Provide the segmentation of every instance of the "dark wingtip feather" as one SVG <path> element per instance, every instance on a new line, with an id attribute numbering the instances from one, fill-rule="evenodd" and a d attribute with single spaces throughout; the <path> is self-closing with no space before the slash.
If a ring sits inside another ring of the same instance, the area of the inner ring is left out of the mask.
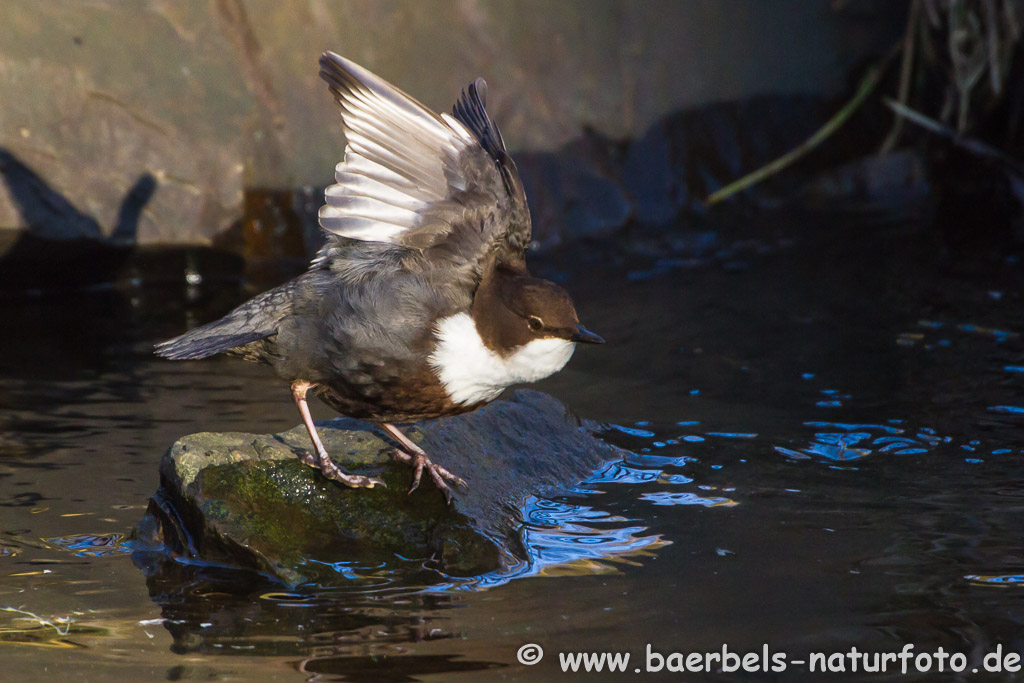
<path id="1" fill-rule="evenodd" d="M 320 68 L 320 76 L 329 83 L 339 75 L 346 73 L 344 62 L 340 56 L 332 52 L 323 52 L 318 61 Z"/>
<path id="2" fill-rule="evenodd" d="M 503 162 L 507 154 L 504 142 L 497 126 L 487 113 L 485 107 L 487 91 L 487 85 L 483 78 L 478 78 L 463 91 L 460 100 L 453 106 L 453 116 L 468 127 L 488 154 L 497 161 Z"/>
<path id="3" fill-rule="evenodd" d="M 328 85 L 332 93 L 335 97 L 339 97 L 341 91 L 345 91 L 351 89 L 354 84 L 354 80 L 346 68 L 344 59 L 332 52 L 324 52 L 319 59 L 319 64 L 320 68 L 319 75 Z"/>

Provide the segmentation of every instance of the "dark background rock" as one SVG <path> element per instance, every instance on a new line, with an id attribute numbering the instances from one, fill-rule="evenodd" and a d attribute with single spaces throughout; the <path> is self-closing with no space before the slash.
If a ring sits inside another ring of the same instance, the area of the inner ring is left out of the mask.
<path id="1" fill-rule="evenodd" d="M 469 491 L 458 491 L 451 508 L 427 479 L 410 495 L 411 468 L 390 462 L 386 452 L 392 448 L 368 424 L 343 417 L 317 425 L 328 452 L 348 471 L 382 477 L 388 488 L 350 489 L 337 485 L 298 461 L 295 453 L 309 448 L 308 437 L 302 425 L 278 435 L 200 433 L 179 439 L 161 461 L 161 486 L 136 534 L 150 545 L 163 545 L 173 555 L 252 570 L 293 584 L 338 580 L 329 562 L 386 562 L 395 558 L 419 558 L 451 576 L 474 576 L 527 560 L 519 541 L 520 509 L 528 497 L 549 494 L 578 485 L 603 463 L 624 453 L 592 436 L 580 420 L 554 398 L 536 391 L 520 390 L 510 398 L 462 416 L 423 423 L 407 432 L 439 463 L 469 481 Z"/>

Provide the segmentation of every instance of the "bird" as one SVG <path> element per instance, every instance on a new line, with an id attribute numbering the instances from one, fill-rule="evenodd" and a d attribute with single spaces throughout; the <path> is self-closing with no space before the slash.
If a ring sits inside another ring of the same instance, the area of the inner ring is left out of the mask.
<path id="1" fill-rule="evenodd" d="M 289 387 L 314 449 L 299 455 L 300 460 L 340 484 L 355 488 L 384 485 L 378 478 L 344 472 L 325 450 L 310 414 L 306 395 L 311 393 L 340 414 L 376 424 L 400 445 L 391 456 L 413 467 L 412 493 L 419 485 L 424 471 L 451 504 L 453 486 L 469 487 L 461 477 L 434 463 L 397 425 L 471 412 L 496 399 L 510 385 L 537 381 L 562 369 L 579 343 L 602 344 L 604 340 L 581 325 L 572 298 L 560 285 L 530 275 L 525 256 L 531 241 L 531 221 L 523 184 L 496 124 L 485 109 L 487 85 L 480 77 L 464 88 L 451 113 L 438 114 L 372 72 L 335 53 L 326 51 L 319 59 L 320 73 L 340 109 L 346 149 L 317 216 L 326 240 L 302 275 L 243 303 L 223 317 L 156 345 L 155 354 L 171 360 L 198 359 L 222 353 L 268 365 Z"/>

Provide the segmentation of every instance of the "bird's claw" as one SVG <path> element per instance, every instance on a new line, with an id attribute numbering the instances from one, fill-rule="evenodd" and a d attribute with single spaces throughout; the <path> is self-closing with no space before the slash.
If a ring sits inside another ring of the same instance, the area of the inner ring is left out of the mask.
<path id="1" fill-rule="evenodd" d="M 408 492 L 410 494 L 418 488 L 424 470 L 426 469 L 435 485 L 442 493 L 450 505 L 453 500 L 453 493 L 447 482 L 451 482 L 458 486 L 468 488 L 468 483 L 460 477 L 450 472 L 442 466 L 432 463 L 427 455 L 422 452 L 411 455 L 403 451 L 396 450 L 392 452 L 394 458 L 414 467 L 413 483 Z"/>
<path id="2" fill-rule="evenodd" d="M 372 488 L 376 486 L 386 488 L 386 484 L 379 478 L 346 473 L 325 453 L 320 453 L 316 455 L 307 452 L 300 455 L 299 459 L 305 464 L 318 470 L 327 478 L 338 482 L 346 486 L 354 488 Z"/>

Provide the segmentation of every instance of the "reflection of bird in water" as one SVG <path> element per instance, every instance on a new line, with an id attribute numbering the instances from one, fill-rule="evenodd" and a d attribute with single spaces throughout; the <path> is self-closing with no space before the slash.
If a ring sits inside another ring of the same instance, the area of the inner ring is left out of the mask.
<path id="1" fill-rule="evenodd" d="M 339 103 L 348 146 L 319 217 L 328 239 L 305 274 L 239 306 L 225 317 L 158 345 L 157 354 L 170 359 L 200 358 L 223 352 L 268 364 L 288 382 L 316 451 L 302 460 L 345 485 L 359 487 L 382 483 L 374 478 L 344 473 L 329 457 L 319 439 L 305 400 L 309 390 L 341 414 L 376 422 L 402 445 L 395 457 L 414 466 L 414 490 L 424 469 L 450 500 L 449 482 L 465 484 L 460 478 L 434 463 L 393 424 L 469 412 L 495 399 L 508 385 L 539 380 L 563 368 L 578 342 L 601 343 L 601 339 L 579 325 L 573 302 L 565 291 L 553 283 L 531 277 L 524 261 L 530 238 L 530 218 L 521 181 L 496 126 L 485 110 L 486 83 L 477 79 L 454 107 L 453 115 L 439 115 L 365 69 L 331 52 L 320 58 L 321 73 Z"/>

